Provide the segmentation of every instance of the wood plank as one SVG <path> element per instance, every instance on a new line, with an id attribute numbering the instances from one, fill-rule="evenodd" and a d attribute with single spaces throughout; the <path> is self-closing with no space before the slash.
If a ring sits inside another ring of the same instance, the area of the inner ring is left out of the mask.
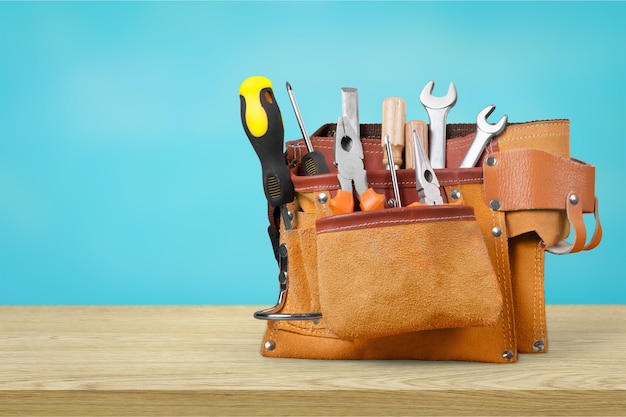
<path id="1" fill-rule="evenodd" d="M 381 361 L 321 361 L 263 358 L 260 354 L 260 343 L 265 324 L 251 318 L 256 306 L 133 306 L 41 307 L 0 307 L 0 415 L 60 415 L 71 416 L 138 415 L 507 415 L 626 415 L 626 306 L 547 306 L 550 354 L 521 355 L 516 364 L 491 364 L 460 362 Z"/>

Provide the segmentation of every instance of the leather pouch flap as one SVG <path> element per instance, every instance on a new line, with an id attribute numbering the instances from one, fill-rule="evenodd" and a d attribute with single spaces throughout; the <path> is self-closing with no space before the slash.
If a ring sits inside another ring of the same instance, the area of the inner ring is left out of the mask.
<path id="1" fill-rule="evenodd" d="M 502 296 L 484 241 L 474 216 L 473 209 L 468 206 L 444 205 L 399 208 L 332 216 L 320 219 L 316 223 L 318 238 L 318 272 L 320 305 L 325 322 L 333 333 L 344 339 L 373 338 L 423 330 L 491 325 L 496 321 L 501 310 Z"/>

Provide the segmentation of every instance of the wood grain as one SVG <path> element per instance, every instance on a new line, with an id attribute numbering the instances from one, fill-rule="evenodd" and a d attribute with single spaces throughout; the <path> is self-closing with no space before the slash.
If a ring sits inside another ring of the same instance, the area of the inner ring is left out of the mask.
<path id="1" fill-rule="evenodd" d="M 524 415 L 626 415 L 626 306 L 547 306 L 550 354 L 521 355 L 516 364 L 490 364 L 459 362 L 384 361 L 321 361 L 263 358 L 259 352 L 265 324 L 251 318 L 257 306 L 147 307 L 0 307 L 0 415 L 22 416 L 203 415 Z"/>
<path id="2" fill-rule="evenodd" d="M 392 150 L 393 158 L 393 162 L 397 169 L 403 168 L 403 152 L 405 145 L 404 131 L 405 127 L 406 111 L 406 103 L 404 99 L 397 97 L 388 97 L 383 100 L 382 111 L 381 136 L 381 145 L 383 149 L 383 165 L 387 166 L 389 165 L 384 137 L 388 135 Z"/>
<path id="3" fill-rule="evenodd" d="M 421 140 L 425 155 L 428 155 L 429 149 L 428 124 L 426 122 L 419 120 L 413 120 L 406 123 L 405 128 L 405 167 L 408 169 L 415 169 L 415 159 L 413 139 L 413 130 L 416 130 Z"/>

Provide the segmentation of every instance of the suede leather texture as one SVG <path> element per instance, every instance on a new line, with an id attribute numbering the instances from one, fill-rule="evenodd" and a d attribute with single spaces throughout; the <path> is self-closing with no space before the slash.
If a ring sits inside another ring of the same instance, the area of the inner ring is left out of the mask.
<path id="1" fill-rule="evenodd" d="M 470 207 L 449 205 L 399 208 L 345 215 L 346 223 L 324 229 L 324 220 L 337 221 L 338 215 L 318 220 L 317 252 L 320 304 L 328 329 L 342 339 L 373 338 L 425 330 L 493 325 L 501 311 L 502 299 L 496 276 L 478 225 Z"/>

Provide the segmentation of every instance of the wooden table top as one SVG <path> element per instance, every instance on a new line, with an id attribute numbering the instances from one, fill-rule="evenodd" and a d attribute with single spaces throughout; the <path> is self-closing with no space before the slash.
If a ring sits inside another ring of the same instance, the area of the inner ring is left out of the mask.
<path id="1" fill-rule="evenodd" d="M 626 415 L 626 306 L 553 306 L 547 306 L 550 352 L 546 354 L 522 354 L 515 364 L 493 364 L 462 362 L 387 361 L 326 361 L 264 358 L 260 355 L 261 339 L 266 324 L 251 318 L 258 306 L 152 306 L 0 307 L 0 415 L 22 416 L 49 415 L 77 416 L 152 415 L 186 416 L 211 415 L 512 415 Z"/>

